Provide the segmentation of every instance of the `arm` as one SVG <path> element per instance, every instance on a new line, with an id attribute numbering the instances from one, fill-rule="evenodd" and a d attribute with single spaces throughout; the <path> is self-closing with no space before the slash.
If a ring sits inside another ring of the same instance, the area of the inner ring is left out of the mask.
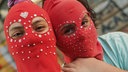
<path id="1" fill-rule="evenodd" d="M 128 72 L 124 70 L 122 70 L 120 69 L 110 65 L 102 61 L 98 60 L 94 58 L 87 58 L 89 59 L 84 58 L 80 58 L 71 63 L 64 66 L 62 69 L 64 72 Z"/>

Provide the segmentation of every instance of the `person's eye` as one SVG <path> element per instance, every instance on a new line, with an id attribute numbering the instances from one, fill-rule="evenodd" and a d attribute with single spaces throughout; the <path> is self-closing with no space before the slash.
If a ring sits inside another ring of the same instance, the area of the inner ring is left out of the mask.
<path id="1" fill-rule="evenodd" d="M 40 17 L 35 17 L 34 19 L 33 17 L 32 24 L 32 28 L 36 33 L 41 34 L 42 34 L 48 31 L 49 29 L 49 28 L 48 24 L 44 18 Z"/>
<path id="2" fill-rule="evenodd" d="M 68 28 L 70 29 L 66 29 L 64 32 L 64 34 L 69 35 L 73 33 L 74 33 L 74 29 Z"/>
<path id="3" fill-rule="evenodd" d="M 14 32 L 11 37 L 15 39 L 18 38 L 22 37 L 24 34 L 24 32 L 20 31 L 16 32 Z"/>
<path id="4" fill-rule="evenodd" d="M 40 32 L 44 31 L 46 27 L 42 25 L 39 25 L 35 27 L 35 31 Z"/>
<path id="5" fill-rule="evenodd" d="M 88 20 L 83 20 L 81 23 L 82 26 L 86 27 L 88 23 Z"/>
<path id="6" fill-rule="evenodd" d="M 76 29 L 76 28 L 75 24 L 66 24 L 66 25 L 62 27 L 61 31 L 63 31 L 61 33 L 65 35 L 69 35 L 74 33 Z"/>

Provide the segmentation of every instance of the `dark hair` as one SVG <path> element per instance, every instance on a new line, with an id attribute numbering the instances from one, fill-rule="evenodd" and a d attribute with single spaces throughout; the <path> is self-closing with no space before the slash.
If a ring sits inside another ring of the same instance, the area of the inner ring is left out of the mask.
<path id="1" fill-rule="evenodd" d="M 95 21 L 96 19 L 96 15 L 94 11 L 89 5 L 88 1 L 86 0 L 78 0 L 88 11 L 90 14 L 90 16 L 93 21 L 96 27 Z"/>

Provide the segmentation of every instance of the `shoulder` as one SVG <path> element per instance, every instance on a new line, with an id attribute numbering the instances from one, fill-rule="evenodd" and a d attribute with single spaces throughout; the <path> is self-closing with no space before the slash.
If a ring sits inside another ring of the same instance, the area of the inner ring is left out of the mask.
<path id="1" fill-rule="evenodd" d="M 123 38 L 128 38 L 128 34 L 127 34 L 123 32 L 112 32 L 99 36 L 99 39 L 110 39 L 114 38 L 115 39 L 120 37 Z"/>
<path id="2" fill-rule="evenodd" d="M 123 47 L 123 48 L 127 48 L 128 50 L 128 43 L 127 45 L 128 39 L 128 34 L 123 32 L 112 32 L 105 34 L 98 37 L 98 41 L 102 44 L 100 45 L 107 45 L 105 44 L 112 46 L 114 46 L 114 48 L 118 48 L 121 49 Z M 115 47 L 115 46 L 116 46 L 117 47 Z M 120 48 L 120 47 L 121 47 L 121 48 Z"/>
<path id="3" fill-rule="evenodd" d="M 128 64 L 127 59 L 128 61 L 128 53 L 127 55 L 128 51 L 128 43 L 127 45 L 128 39 L 128 34 L 121 32 L 110 32 L 112 33 L 108 33 L 98 37 L 98 40 L 101 44 L 103 48 L 104 52 L 104 61 L 117 67 L 125 70 L 128 70 L 128 68 L 126 64 Z"/>

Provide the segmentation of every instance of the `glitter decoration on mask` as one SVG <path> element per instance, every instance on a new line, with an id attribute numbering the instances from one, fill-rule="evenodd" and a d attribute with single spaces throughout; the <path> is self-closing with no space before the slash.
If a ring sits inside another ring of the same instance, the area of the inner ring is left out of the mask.
<path id="1" fill-rule="evenodd" d="M 8 46 L 8 49 L 10 53 L 14 59 L 15 60 L 18 71 L 19 72 L 60 72 L 60 67 L 57 60 L 57 56 L 55 54 L 56 51 L 54 45 L 56 44 L 56 40 L 52 41 L 54 40 L 49 41 L 49 39 L 55 38 L 53 31 L 54 30 L 50 31 L 51 28 L 52 30 L 52 26 L 51 23 L 47 23 L 49 28 L 47 32 L 46 33 L 38 34 L 38 33 L 33 31 L 33 29 L 31 25 L 32 20 L 36 17 L 40 17 L 45 19 L 46 22 L 50 21 L 50 20 L 47 14 L 43 9 L 39 7 L 35 4 L 31 2 L 28 2 L 24 1 L 26 2 L 22 2 L 18 4 L 17 4 L 10 9 L 8 14 L 5 20 L 4 25 L 5 33 Z M 5 31 L 10 29 L 9 28 L 13 23 L 13 25 L 17 23 L 20 23 L 23 27 L 25 32 L 23 36 L 19 38 L 15 39 L 11 37 L 10 36 L 8 32 Z M 50 35 L 45 36 L 45 35 L 48 31 Z M 49 48 L 45 48 L 48 46 L 49 46 Z M 33 18 L 31 17 L 34 16 Z M 34 35 L 36 34 L 37 36 Z M 43 13 L 43 17 L 42 15 Z M 47 56 L 46 54 L 47 52 Z M 50 53 L 51 52 L 53 53 Z"/>
<path id="2" fill-rule="evenodd" d="M 103 52 L 102 47 L 98 41 L 97 39 L 97 35 L 96 30 L 94 24 L 92 20 L 90 21 L 90 25 L 86 28 L 85 28 L 81 25 L 82 21 L 82 20 L 86 13 L 87 15 L 89 14 L 87 10 L 81 3 L 76 0 L 46 0 L 44 4 L 44 8 L 48 13 L 50 17 L 53 27 L 55 30 L 56 37 L 57 41 L 57 44 L 61 51 L 63 51 L 65 55 L 69 57 L 70 61 L 72 61 L 76 59 L 77 58 L 88 58 L 93 57 L 98 59 L 101 60 L 103 59 Z M 76 28 L 75 32 L 69 35 L 63 35 L 60 30 L 60 28 L 61 28 L 66 24 L 74 24 L 74 25 Z M 68 62 L 69 61 L 67 57 L 66 62 Z"/>

